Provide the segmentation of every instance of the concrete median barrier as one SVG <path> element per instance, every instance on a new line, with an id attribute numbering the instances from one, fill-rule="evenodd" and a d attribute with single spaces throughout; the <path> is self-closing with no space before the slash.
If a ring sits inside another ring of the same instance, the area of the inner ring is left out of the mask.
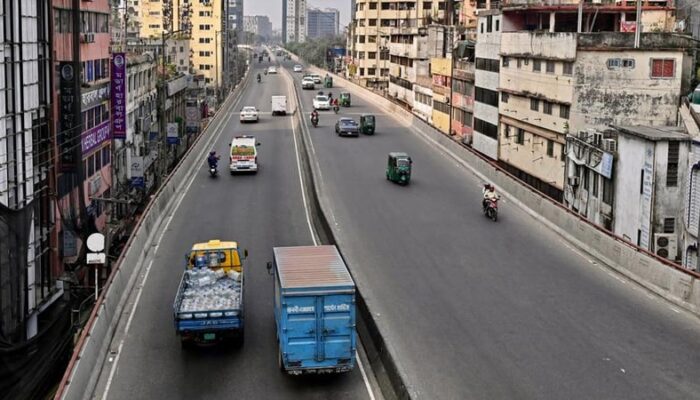
<path id="1" fill-rule="evenodd" d="M 409 121 L 413 132 L 427 139 L 444 150 L 453 158 L 469 169 L 482 180 L 491 182 L 513 202 L 582 251 L 624 276 L 650 291 L 678 306 L 700 317 L 700 274 L 685 269 L 632 244 L 591 223 L 523 183 L 488 159 L 439 131 L 407 110 L 377 93 L 332 73 L 335 84 L 340 86 L 351 92 L 353 96 L 360 98 L 382 109 L 402 122 Z M 326 75 L 327 71 L 311 66 L 309 71 Z"/>
<path id="2" fill-rule="evenodd" d="M 228 96 L 214 117 L 167 178 L 162 186 L 151 199 L 115 265 L 76 344 L 74 352 L 54 398 L 75 400 L 91 398 L 104 361 L 110 350 L 110 345 L 124 308 L 136 281 L 153 247 L 154 242 L 160 233 L 160 226 L 173 210 L 178 194 L 182 194 L 188 180 L 198 171 L 197 165 L 201 163 L 216 135 L 216 131 L 241 96 L 249 81 L 248 71 L 241 82 Z"/>

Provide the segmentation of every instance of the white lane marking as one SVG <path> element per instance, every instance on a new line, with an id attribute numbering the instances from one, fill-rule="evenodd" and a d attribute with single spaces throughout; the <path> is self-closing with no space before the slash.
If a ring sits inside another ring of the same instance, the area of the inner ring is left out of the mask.
<path id="1" fill-rule="evenodd" d="M 678 309 L 673 307 L 669 307 L 672 311 L 676 313 L 680 313 L 680 309 L 679 311 Z"/>
<path id="2" fill-rule="evenodd" d="M 297 143 L 295 125 L 292 124 L 294 143 L 296 154 L 297 168 L 300 180 L 301 189 L 304 206 L 308 227 L 311 234 L 314 245 L 318 245 L 315 231 L 311 222 L 309 209 L 306 198 L 304 188 L 304 181 L 302 175 L 300 164 L 300 156 Z M 356 350 L 356 357 L 360 371 L 368 393 L 370 400 L 375 400 L 375 397 L 361 359 Z M 301 116 L 304 126 L 306 126 L 305 120 L 303 114 Z M 292 85 L 292 92 L 295 96 L 294 88 Z"/>
<path id="3" fill-rule="evenodd" d="M 147 267 L 142 281 L 140 286 L 125 328 L 122 339 L 120 341 L 117 354 L 111 367 L 109 376 L 103 393 L 102 400 L 107 399 L 122 351 L 124 343 L 128 335 L 128 332 L 139 302 L 155 257 L 163 237 L 191 186 L 195 180 L 197 174 L 193 172 L 187 185 L 183 191 L 180 191 L 180 196 L 176 204 L 168 218 L 163 228 L 152 253 L 152 258 Z M 214 132 L 218 131 L 210 141 L 215 143 L 220 137 L 222 132 L 221 127 L 225 122 L 226 126 L 230 121 L 232 114 L 231 112 L 227 117 L 221 119 Z"/>

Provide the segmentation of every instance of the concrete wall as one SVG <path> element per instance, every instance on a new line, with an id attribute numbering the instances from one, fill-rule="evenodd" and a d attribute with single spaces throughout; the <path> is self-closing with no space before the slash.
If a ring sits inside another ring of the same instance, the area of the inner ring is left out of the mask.
<path id="1" fill-rule="evenodd" d="M 575 33 L 554 33 L 537 31 L 507 32 L 504 26 L 504 31 L 501 37 L 501 45 L 500 50 L 502 56 L 518 56 L 556 60 L 574 61 L 576 58 L 577 38 Z"/>
<path id="2" fill-rule="evenodd" d="M 570 131 L 575 132 L 587 128 L 604 128 L 610 124 L 623 125 L 641 125 L 664 126 L 676 125 L 678 106 L 681 93 L 683 78 L 684 53 L 680 51 L 647 51 L 642 52 L 626 51 L 579 51 L 574 72 L 574 79 L 577 85 L 571 108 Z M 675 59 L 675 69 L 673 78 L 651 78 L 651 59 Z M 623 67 L 611 69 L 607 66 L 607 59 L 627 59 L 634 60 L 634 67 L 628 68 Z"/>
<path id="3" fill-rule="evenodd" d="M 647 247 L 650 242 L 651 203 L 653 194 L 650 190 L 643 195 L 642 191 L 641 172 L 646 163 L 649 170 L 654 174 L 655 154 L 653 142 L 631 138 L 625 135 L 618 135 L 618 151 L 620 155 L 617 162 L 614 178 L 615 196 L 613 208 L 614 222 L 613 229 L 616 234 L 637 244 L 638 230 L 642 231 L 641 247 Z"/>

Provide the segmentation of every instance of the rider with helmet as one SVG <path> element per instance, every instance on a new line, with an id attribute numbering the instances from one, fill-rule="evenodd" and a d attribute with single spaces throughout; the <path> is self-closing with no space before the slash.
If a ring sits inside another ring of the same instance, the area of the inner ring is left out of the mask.
<path id="1" fill-rule="evenodd" d="M 221 158 L 218 156 L 217 156 L 215 151 L 211 151 L 209 154 L 207 161 L 208 161 L 209 168 L 217 168 L 218 164 L 218 160 Z"/>

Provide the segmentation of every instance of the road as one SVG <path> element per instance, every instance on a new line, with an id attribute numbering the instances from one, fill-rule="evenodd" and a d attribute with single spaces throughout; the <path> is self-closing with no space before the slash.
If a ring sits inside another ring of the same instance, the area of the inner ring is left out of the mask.
<path id="1" fill-rule="evenodd" d="M 281 75 L 269 75 L 259 85 L 252 79 L 237 109 L 221 111 L 231 113 L 231 118 L 223 126 L 214 148 L 221 156 L 220 175 L 217 179 L 210 178 L 204 160 L 158 245 L 154 259 L 139 297 L 137 288 L 129 304 L 138 303 L 127 334 L 119 333 L 111 349 L 118 350 L 120 337 L 124 338 L 121 351 L 108 361 L 102 371 L 95 398 L 114 400 L 153 399 L 368 399 L 368 393 L 359 369 L 345 375 L 295 378 L 281 374 L 276 363 L 277 352 L 273 314 L 273 282 L 266 269 L 266 263 L 272 259 L 272 246 L 310 245 L 312 240 L 304 210 L 290 116 L 273 118 L 270 114 L 270 95 L 287 93 L 285 81 Z M 173 328 L 172 304 L 184 266 L 183 257 L 193 243 L 206 241 L 213 238 L 236 240 L 251 253 L 246 262 L 246 339 L 242 349 L 216 347 L 183 350 Z M 260 171 L 255 175 L 229 176 L 227 158 L 230 137 L 242 134 L 254 134 L 260 143 L 259 152 Z M 237 113 L 243 105 L 254 105 L 263 112 L 260 123 L 240 126 Z M 255 63 L 254 76 L 265 65 Z"/>
<path id="2" fill-rule="evenodd" d="M 333 124 L 338 116 L 322 111 L 318 129 L 310 128 L 313 148 L 319 164 L 323 194 L 329 206 L 336 237 L 358 285 L 407 378 L 411 393 L 423 399 L 700 399 L 700 382 L 694 375 L 700 368 L 700 325 L 696 318 L 678 310 L 575 250 L 541 224 L 505 200 L 500 206 L 499 220 L 496 224 L 482 216 L 480 204 L 482 181 L 410 129 L 401 121 L 354 95 L 352 108 L 343 108 L 340 114 L 358 118 L 362 112 L 377 114 L 377 135 L 343 139 L 334 135 Z M 405 151 L 413 157 L 413 180 L 406 188 L 388 182 L 384 175 L 389 151 Z M 303 105 L 308 114 L 315 91 L 302 91 Z M 337 84 L 332 93 L 337 96 L 341 90 Z"/>

